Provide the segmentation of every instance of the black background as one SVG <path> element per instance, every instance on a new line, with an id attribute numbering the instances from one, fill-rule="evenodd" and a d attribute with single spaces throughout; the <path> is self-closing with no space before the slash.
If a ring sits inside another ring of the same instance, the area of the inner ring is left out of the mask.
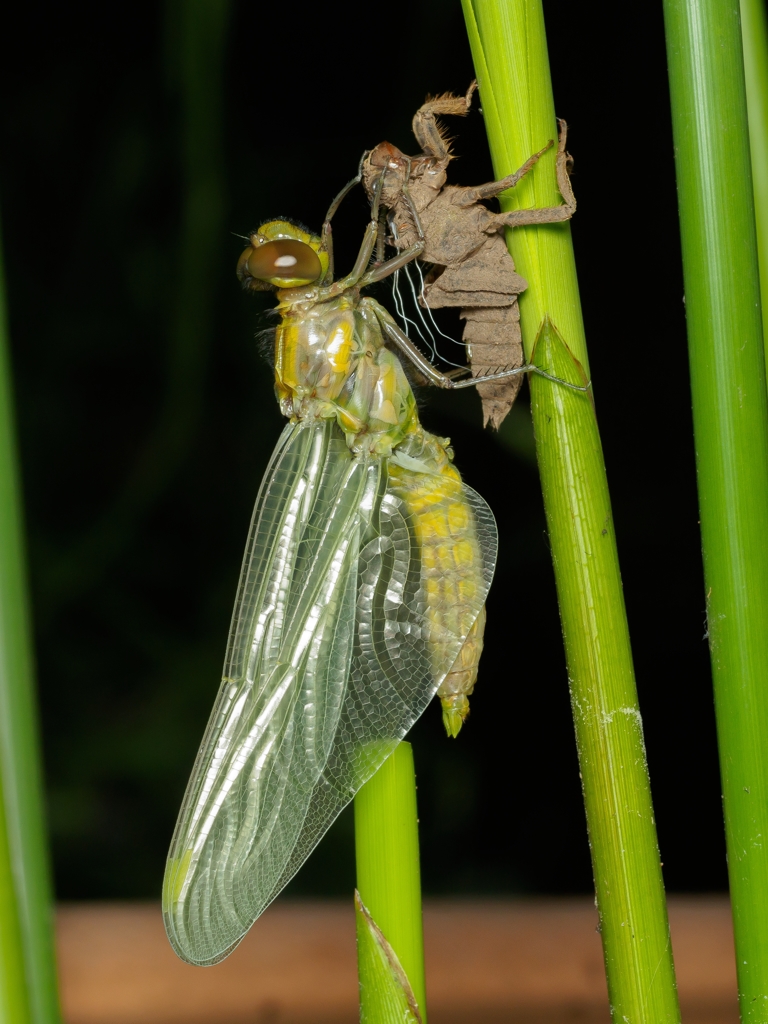
<path id="1" fill-rule="evenodd" d="M 256 489 L 281 426 L 268 370 L 252 338 L 263 325 L 258 299 L 240 293 L 233 272 L 242 234 L 270 216 L 290 215 L 317 229 L 331 197 L 354 172 L 361 152 L 384 138 L 411 152 L 410 117 L 429 92 L 465 90 L 474 73 L 457 0 L 310 5 L 233 3 L 221 48 L 210 15 L 228 5 L 180 0 L 172 3 L 18 5 L 3 37 L 0 184 L 16 396 L 29 540 L 49 809 L 58 896 L 66 898 L 157 896 L 176 810 L 217 686 L 243 545 Z M 548 0 L 545 4 L 557 113 L 569 122 L 579 208 L 573 228 L 593 377 L 613 503 L 666 881 L 672 891 L 722 889 L 726 877 L 700 555 L 672 142 L 660 4 L 584 5 Z M 483 431 L 475 396 L 423 396 L 425 425 L 454 439 L 458 467 L 494 508 L 501 534 L 500 562 L 488 609 L 487 643 L 470 721 L 457 742 L 444 738 L 438 707 L 430 707 L 412 733 L 418 768 L 424 886 L 428 893 L 588 892 L 591 874 L 557 609 L 525 394 L 499 437 Z M 350 814 L 345 813 L 291 887 L 294 893 L 350 893 L 354 876 Z M 458 138 L 452 177 L 468 185 L 493 177 L 478 109 L 450 127 Z M 348 203 L 335 231 L 341 268 L 353 259 L 367 214 L 360 197 Z M 198 38 L 194 82 L 184 71 L 185 39 Z"/>

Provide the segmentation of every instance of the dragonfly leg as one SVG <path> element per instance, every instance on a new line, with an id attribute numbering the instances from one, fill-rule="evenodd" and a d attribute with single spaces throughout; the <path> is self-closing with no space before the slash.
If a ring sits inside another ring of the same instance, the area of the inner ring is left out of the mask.
<path id="1" fill-rule="evenodd" d="M 419 109 L 413 119 L 412 126 L 413 132 L 424 153 L 440 161 L 451 159 L 450 143 L 444 136 L 436 119 L 436 115 L 444 115 L 467 116 L 471 107 L 473 93 L 477 87 L 477 81 L 473 80 L 464 97 L 447 94 L 426 101 Z"/>
<path id="2" fill-rule="evenodd" d="M 376 265 L 382 265 L 385 261 L 385 249 L 386 227 L 386 215 L 384 211 L 380 211 L 379 217 L 377 238 L 375 252 L 375 259 Z"/>
<path id="3" fill-rule="evenodd" d="M 417 213 L 407 192 L 406 198 L 414 218 L 414 222 L 420 235 L 419 241 L 403 252 L 366 272 L 370 260 L 377 242 L 379 227 L 380 198 L 383 181 L 383 173 L 374 185 L 371 215 L 357 259 L 351 272 L 345 277 L 322 289 L 322 298 L 328 298 L 341 293 L 352 287 L 363 287 L 390 275 L 415 258 L 423 251 L 424 244 L 423 233 Z M 352 187 L 355 182 L 351 182 L 347 188 Z"/>
<path id="4" fill-rule="evenodd" d="M 413 221 L 417 234 L 417 241 L 411 246 L 403 250 L 389 260 L 378 263 L 360 279 L 359 286 L 363 287 L 386 278 L 419 256 L 423 251 L 426 242 L 420 218 L 408 190 L 407 184 L 410 174 L 410 164 L 406 181 L 401 188 L 401 192 Z"/>
<path id="5" fill-rule="evenodd" d="M 379 204 L 382 185 L 382 177 L 380 176 L 373 188 L 373 200 L 371 212 L 371 219 L 367 225 L 362 244 L 356 260 L 351 272 L 344 277 L 321 289 L 318 297 L 325 299 L 335 296 L 353 287 L 360 286 L 366 270 L 376 245 L 379 227 Z M 328 213 L 332 215 L 348 191 L 362 179 L 360 174 L 352 180 L 334 201 Z M 323 228 L 328 227 L 328 236 L 330 239 L 330 222 L 327 218 Z M 367 155 L 366 152 L 361 160 L 361 165 Z"/>
<path id="6" fill-rule="evenodd" d="M 548 380 L 562 385 L 572 390 L 586 393 L 591 390 L 591 380 L 585 385 L 578 385 L 549 373 L 541 368 L 533 364 L 524 364 L 519 367 L 501 370 L 488 374 L 457 381 L 451 380 L 449 384 L 440 386 L 456 389 L 474 386 L 483 382 L 501 380 L 524 373 L 532 373 Z"/>
<path id="7" fill-rule="evenodd" d="M 323 284 L 330 284 L 333 280 L 334 265 L 332 231 L 331 222 L 341 204 L 351 190 L 359 184 L 362 179 L 362 173 L 363 163 L 367 156 L 369 151 L 364 151 L 359 164 L 357 175 L 346 184 L 333 200 L 326 214 L 321 232 L 321 251 L 328 252 L 329 260 L 328 269 Z"/>
<path id="8" fill-rule="evenodd" d="M 555 144 L 551 139 L 541 150 L 531 156 L 517 171 L 501 180 L 474 187 L 469 187 L 461 190 L 461 196 L 460 205 L 465 206 L 473 205 L 479 201 L 496 197 L 501 193 L 514 187 L 535 165 L 544 154 Z"/>
<path id="9" fill-rule="evenodd" d="M 385 333 L 394 344 L 417 368 L 430 383 L 441 388 L 454 390 L 474 386 L 481 383 L 500 380 L 526 373 L 534 373 L 556 383 L 562 384 L 572 390 L 587 393 L 591 388 L 591 381 L 584 385 L 578 385 L 555 376 L 532 364 L 524 364 L 518 367 L 499 370 L 489 374 L 480 375 L 460 380 L 453 379 L 453 372 L 446 374 L 439 370 L 427 359 L 410 339 L 399 327 L 383 307 L 369 298 L 368 302 L 372 305 Z"/>
<path id="10" fill-rule="evenodd" d="M 395 272 L 420 255 L 424 248 L 424 241 L 418 241 L 412 246 L 404 250 L 394 257 L 375 267 L 360 280 L 360 287 L 379 281 Z"/>
<path id="11" fill-rule="evenodd" d="M 364 161 L 368 155 L 369 151 L 363 153 L 360 161 L 357 175 L 346 184 L 334 199 L 330 206 L 326 215 L 324 225 L 329 224 L 346 196 L 362 179 L 362 166 Z"/>
<path id="12" fill-rule="evenodd" d="M 556 172 L 558 187 L 565 204 L 552 207 L 517 210 L 497 215 L 494 220 L 499 227 L 509 227 L 568 221 L 576 212 L 576 202 L 568 172 L 569 157 L 565 150 L 567 135 L 567 123 L 560 118 L 559 123 L 559 141 L 556 160 Z"/>

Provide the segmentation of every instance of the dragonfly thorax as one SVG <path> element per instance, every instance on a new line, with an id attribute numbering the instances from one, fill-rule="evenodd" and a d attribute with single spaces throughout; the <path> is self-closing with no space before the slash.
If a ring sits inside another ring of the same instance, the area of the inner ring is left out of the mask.
<path id="1" fill-rule="evenodd" d="M 352 288 L 338 296 L 318 302 L 305 291 L 303 299 L 280 292 L 281 322 L 276 332 L 275 372 L 277 396 L 284 414 L 292 419 L 335 418 L 344 432 L 351 449 L 389 456 L 393 447 L 418 425 L 414 395 L 399 360 L 385 345 L 375 300 L 360 297 Z"/>

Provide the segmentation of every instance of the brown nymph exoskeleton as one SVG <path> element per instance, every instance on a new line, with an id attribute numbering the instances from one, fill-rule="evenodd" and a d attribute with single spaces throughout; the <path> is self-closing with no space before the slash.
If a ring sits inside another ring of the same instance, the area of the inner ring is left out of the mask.
<path id="1" fill-rule="evenodd" d="M 390 143 L 382 142 L 365 157 L 361 170 L 368 197 L 383 174 L 380 202 L 388 211 L 389 240 L 396 249 L 407 249 L 422 240 L 424 247 L 419 259 L 431 267 L 419 302 L 431 308 L 458 307 L 465 324 L 463 335 L 472 376 L 485 376 L 523 364 L 518 297 L 528 283 L 517 273 L 503 234 L 506 227 L 559 222 L 570 219 L 577 208 L 569 178 L 570 158 L 565 150 L 567 125 L 560 119 L 556 166 L 557 185 L 565 203 L 554 207 L 523 209 L 504 213 L 492 212 L 484 202 L 515 186 L 553 144 L 552 140 L 515 172 L 502 180 L 475 187 L 460 187 L 446 184 L 448 163 L 452 160 L 451 146 L 437 115 L 467 115 L 475 88 L 474 81 L 464 97 L 447 94 L 426 100 L 413 119 L 413 132 L 423 152 L 410 158 Z M 522 374 L 479 384 L 485 423 L 498 428 L 510 409 L 521 385 Z"/>

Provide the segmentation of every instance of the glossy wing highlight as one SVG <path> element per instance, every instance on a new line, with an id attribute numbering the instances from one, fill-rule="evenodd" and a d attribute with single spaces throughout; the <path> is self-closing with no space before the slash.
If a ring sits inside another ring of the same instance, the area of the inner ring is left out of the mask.
<path id="1" fill-rule="evenodd" d="M 426 577 L 422 564 L 419 513 L 388 485 L 386 465 L 380 459 L 353 459 L 334 422 L 314 420 L 288 425 L 281 437 L 257 499 L 236 602 L 222 684 L 192 774 L 171 847 L 164 886 L 164 915 L 170 940 L 179 955 L 193 964 L 214 964 L 227 955 L 302 864 L 337 815 L 376 770 L 421 713 L 452 664 L 485 599 L 495 560 L 495 525 L 486 504 L 468 488 L 463 489 L 473 521 L 480 561 L 476 569 L 476 595 L 461 618 L 440 627 L 429 613 Z"/>

